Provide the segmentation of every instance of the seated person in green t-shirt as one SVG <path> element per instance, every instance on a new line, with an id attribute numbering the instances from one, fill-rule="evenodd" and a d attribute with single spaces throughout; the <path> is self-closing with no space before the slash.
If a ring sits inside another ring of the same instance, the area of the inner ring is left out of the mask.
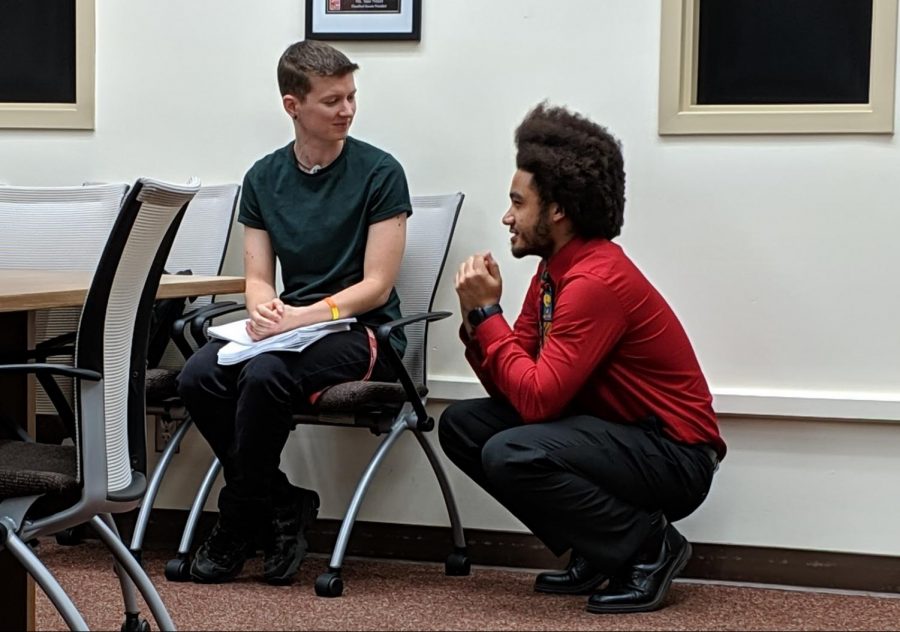
<path id="1" fill-rule="evenodd" d="M 194 422 L 222 464 L 225 482 L 219 496 L 219 520 L 208 539 L 200 547 L 190 568 L 193 581 L 213 583 L 235 579 L 258 538 L 265 538 L 264 579 L 271 584 L 290 583 L 305 555 L 307 546 L 304 533 L 318 513 L 319 499 L 316 492 L 291 486 L 278 464 L 290 430 L 292 413 L 329 385 L 356 380 L 396 380 L 385 358 L 378 355 L 370 327 L 400 317 L 400 302 L 394 286 L 405 245 L 406 221 L 412 210 L 404 169 L 389 153 L 347 135 L 357 107 L 354 72 L 359 67 L 333 47 L 317 41 L 303 41 L 288 47 L 278 63 L 278 79 L 284 109 L 293 121 L 294 141 L 257 161 L 244 178 L 238 221 L 244 225 L 244 258 L 249 335 L 256 341 L 293 328 L 338 318 L 356 317 L 350 331 L 330 334 L 300 352 L 266 352 L 238 365 L 219 366 L 216 355 L 223 342 L 209 342 L 186 363 L 178 387 Z M 284 291 L 279 298 L 275 288 L 275 257 L 281 262 Z M 392 343 L 402 354 L 405 339 L 401 334 Z"/>

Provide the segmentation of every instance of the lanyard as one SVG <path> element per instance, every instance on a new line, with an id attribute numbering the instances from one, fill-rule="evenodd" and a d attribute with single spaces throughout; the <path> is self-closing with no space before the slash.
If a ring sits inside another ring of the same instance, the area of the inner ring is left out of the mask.
<path id="1" fill-rule="evenodd" d="M 554 290 L 546 263 L 540 279 L 540 317 L 538 325 L 539 329 L 539 351 L 542 349 L 551 330 L 552 326 L 554 295 Z"/>

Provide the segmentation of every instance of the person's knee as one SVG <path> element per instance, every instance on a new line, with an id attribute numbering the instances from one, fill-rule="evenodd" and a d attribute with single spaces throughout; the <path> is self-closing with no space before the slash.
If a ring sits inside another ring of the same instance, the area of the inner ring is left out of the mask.
<path id="1" fill-rule="evenodd" d="M 474 409 L 478 400 L 463 400 L 449 405 L 441 414 L 438 426 L 438 436 L 440 445 L 449 456 L 457 449 L 461 448 L 464 444 L 472 442 L 466 440 L 469 434 L 467 430 L 468 425 L 472 423 Z"/>
<path id="2" fill-rule="evenodd" d="M 462 402 L 458 402 L 449 405 L 441 414 L 438 425 L 438 433 L 439 443 L 445 451 L 449 445 L 453 444 L 458 436 L 458 430 L 459 418 L 458 411 L 461 407 Z"/>
<path id="3" fill-rule="evenodd" d="M 531 473 L 540 470 L 540 463 L 544 462 L 545 452 L 532 444 L 522 433 L 522 427 L 512 429 L 496 434 L 486 442 L 481 452 L 482 467 L 488 480 L 496 487 L 510 489 L 515 488 L 524 483 Z"/>
<path id="4" fill-rule="evenodd" d="M 197 353 L 190 357 L 178 375 L 177 386 L 179 394 L 185 402 L 193 402 L 215 391 L 216 381 L 214 377 L 215 365 L 211 366 L 208 358 L 205 354 Z"/>
<path id="5" fill-rule="evenodd" d="M 283 402 L 290 402 L 293 385 L 293 379 L 285 364 L 276 354 L 263 354 L 256 356 L 246 363 L 238 377 L 238 389 L 242 394 L 254 396 L 261 396 Z"/>
<path id="6" fill-rule="evenodd" d="M 510 479 L 514 477 L 513 473 L 515 448 L 511 445 L 506 433 L 499 433 L 486 442 L 481 453 L 482 467 L 488 480 L 494 485 L 505 486 Z"/>

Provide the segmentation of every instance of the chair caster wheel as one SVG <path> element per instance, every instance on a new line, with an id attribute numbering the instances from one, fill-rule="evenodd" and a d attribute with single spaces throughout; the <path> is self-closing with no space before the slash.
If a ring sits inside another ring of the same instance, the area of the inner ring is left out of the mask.
<path id="1" fill-rule="evenodd" d="M 65 529 L 57 533 L 55 537 L 58 544 L 64 546 L 73 546 L 81 544 L 84 539 L 84 533 L 82 525 L 77 525 L 77 526 Z"/>
<path id="2" fill-rule="evenodd" d="M 150 632 L 151 628 L 149 623 L 146 619 L 140 618 L 136 615 L 130 614 L 126 614 L 126 618 L 121 627 L 121 632 Z"/>
<path id="3" fill-rule="evenodd" d="M 323 597 L 340 597 L 343 591 L 343 582 L 339 574 L 334 572 L 322 573 L 316 580 L 315 585 L 315 591 L 318 596 Z"/>
<path id="4" fill-rule="evenodd" d="M 450 576 L 467 576 L 470 574 L 471 564 L 465 553 L 455 552 L 449 555 L 445 563 L 445 575 Z"/>
<path id="5" fill-rule="evenodd" d="M 164 573 L 167 580 L 174 582 L 185 582 L 190 580 L 190 559 L 175 558 L 177 559 L 171 559 L 166 562 Z"/>

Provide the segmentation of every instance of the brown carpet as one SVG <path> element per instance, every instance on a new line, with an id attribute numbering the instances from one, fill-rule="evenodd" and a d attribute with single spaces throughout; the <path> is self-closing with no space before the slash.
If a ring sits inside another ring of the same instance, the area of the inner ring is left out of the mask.
<path id="1" fill-rule="evenodd" d="M 350 559 L 344 566 L 345 589 L 342 598 L 328 599 L 315 596 L 313 589 L 314 578 L 326 568 L 328 559 L 317 555 L 306 560 L 294 586 L 273 588 L 261 582 L 261 559 L 250 560 L 238 581 L 225 585 L 211 586 L 166 582 L 162 570 L 169 553 L 147 552 L 145 565 L 180 630 L 721 630 L 900 630 L 900 599 L 883 596 L 818 593 L 759 588 L 676 582 L 669 595 L 666 608 L 653 613 L 626 615 L 590 615 L 583 610 L 586 597 L 540 596 L 532 591 L 533 572 L 476 567 L 470 577 L 445 577 L 441 565 Z M 42 540 L 38 553 L 76 603 L 92 630 L 118 630 L 122 620 L 121 595 L 106 550 L 94 540 L 75 547 L 60 547 L 52 540 Z M 63 630 L 66 626 L 42 592 L 38 588 L 36 620 L 38 630 Z M 142 612 L 158 630 L 145 605 Z"/>

